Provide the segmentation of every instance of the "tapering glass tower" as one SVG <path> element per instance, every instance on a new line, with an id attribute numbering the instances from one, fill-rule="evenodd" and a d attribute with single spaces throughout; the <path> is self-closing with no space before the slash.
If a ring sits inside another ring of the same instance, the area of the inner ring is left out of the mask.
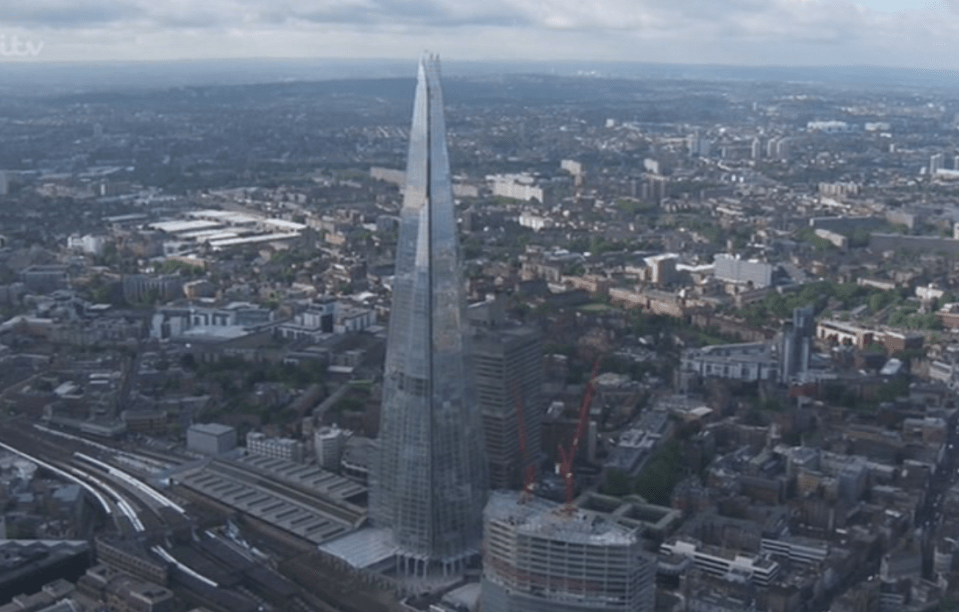
<path id="1" fill-rule="evenodd" d="M 407 573 L 425 573 L 431 565 L 440 565 L 449 572 L 477 552 L 482 530 L 482 513 L 488 490 L 481 420 L 474 392 L 466 326 L 465 303 L 444 122 L 438 58 L 429 55 L 420 61 L 409 147 L 406 186 L 401 214 L 384 378 L 379 447 L 371 475 L 370 510 L 374 523 L 391 528 L 402 566 Z"/>

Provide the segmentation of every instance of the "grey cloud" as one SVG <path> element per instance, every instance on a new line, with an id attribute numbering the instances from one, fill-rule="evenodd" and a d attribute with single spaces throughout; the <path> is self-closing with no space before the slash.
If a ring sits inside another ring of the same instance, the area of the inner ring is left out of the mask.
<path id="1" fill-rule="evenodd" d="M 137 2 L 109 0 L 96 0 L 80 4 L 66 0 L 4 0 L 0 6 L 0 27 L 66 28 L 83 27 L 127 21 L 143 16 L 146 11 Z"/>
<path id="2" fill-rule="evenodd" d="M 715 61 L 727 57 L 742 57 L 753 64 L 768 61 L 766 57 L 782 57 L 785 49 L 840 48 L 861 53 L 863 49 L 888 49 L 887 57 L 895 57 L 894 46 L 905 41 L 916 49 L 959 39 L 959 0 L 945 0 L 894 15 L 862 9 L 849 0 L 0 0 L 0 27 L 27 27 L 105 31 L 162 37 L 167 33 L 196 31 L 225 32 L 276 36 L 285 47 L 287 33 L 309 38 L 314 32 L 335 30 L 338 38 L 352 36 L 379 48 L 392 49 L 391 43 L 400 40 L 415 46 L 418 40 L 441 40 L 490 50 L 490 56 L 508 52 L 504 48 L 529 48 L 534 55 L 555 57 L 574 54 L 574 46 L 607 56 L 631 52 L 639 47 L 690 61 Z M 495 31 L 498 43 L 482 38 Z M 322 50 L 322 39 L 314 47 Z"/>
<path id="3" fill-rule="evenodd" d="M 464 26 L 538 27 L 549 29 L 602 30 L 636 30 L 660 36 L 679 33 L 726 34 L 758 36 L 765 32 L 778 36 L 830 39 L 852 31 L 866 19 L 848 0 L 831 0 L 827 3 L 810 0 L 536 0 L 271 0 L 211 0 L 191 2 L 180 0 L 95 0 L 79 6 L 67 0 L 4 0 L 0 12 L 0 24 L 58 27 L 82 26 L 143 20 L 142 26 L 151 28 L 268 27 L 302 23 L 355 24 L 361 26 L 457 27 Z M 958 9 L 959 0 L 943 0 Z"/>
<path id="4" fill-rule="evenodd" d="M 289 23 L 302 22 L 323 24 L 328 23 L 386 24 L 391 25 L 447 27 L 468 26 L 513 26 L 534 25 L 531 20 L 509 3 L 503 2 L 458 1 L 454 0 L 355 0 L 351 2 L 320 3 L 289 2 L 285 5 L 274 5 L 260 14 L 268 23 Z"/>
<path id="5" fill-rule="evenodd" d="M 820 37 L 824 31 L 840 32 L 847 29 L 850 21 L 858 19 L 857 11 L 849 2 L 831 2 L 828 7 L 816 2 L 802 2 L 795 0 L 688 0 L 678 4 L 675 0 L 595 0 L 591 2 L 568 0 L 547 0 L 543 2 L 525 2 L 528 12 L 541 14 L 542 24 L 566 23 L 569 28 L 655 30 L 659 33 L 690 32 L 735 34 L 760 37 L 766 31 L 771 36 L 799 34 L 813 29 Z"/>
<path id="6" fill-rule="evenodd" d="M 201 29 L 216 28 L 230 25 L 230 20 L 225 18 L 221 15 L 207 12 L 208 13 L 196 13 L 177 15 L 162 14 L 149 17 L 149 23 L 152 28 L 187 29 Z"/>

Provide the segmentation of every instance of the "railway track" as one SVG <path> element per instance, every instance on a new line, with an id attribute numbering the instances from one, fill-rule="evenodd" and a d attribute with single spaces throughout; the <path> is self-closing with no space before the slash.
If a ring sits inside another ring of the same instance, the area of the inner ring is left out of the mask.
<path id="1" fill-rule="evenodd" d="M 190 523 L 186 510 L 179 502 L 140 478 L 138 472 L 152 469 L 137 470 L 140 465 L 158 470 L 172 466 L 174 462 L 162 463 L 157 457 L 144 456 L 121 449 L 114 449 L 98 442 L 10 418 L 0 429 L 0 448 L 15 453 L 60 478 L 80 485 L 111 523 L 114 531 L 122 538 L 146 542 L 151 554 L 170 564 L 177 576 L 182 576 L 190 590 L 215 590 L 223 595 L 224 589 L 215 581 L 183 563 L 162 544 L 163 539 L 151 535 L 178 528 Z M 287 599 L 283 607 L 298 612 L 331 609 L 309 603 L 304 594 Z M 258 604 L 261 610 L 268 610 L 270 597 L 251 584 L 245 598 Z"/>
<path id="2" fill-rule="evenodd" d="M 110 466 L 82 453 L 90 445 L 74 436 L 65 437 L 53 435 L 25 423 L 9 419 L 0 430 L 0 446 L 63 478 L 81 485 L 112 522 L 120 535 L 130 536 L 167 527 L 167 519 L 159 509 L 159 502 L 151 497 L 146 491 L 148 487 L 119 469 L 111 471 Z M 183 508 L 170 501 L 179 512 L 185 514 Z M 92 443 L 108 451 L 108 447 Z"/>

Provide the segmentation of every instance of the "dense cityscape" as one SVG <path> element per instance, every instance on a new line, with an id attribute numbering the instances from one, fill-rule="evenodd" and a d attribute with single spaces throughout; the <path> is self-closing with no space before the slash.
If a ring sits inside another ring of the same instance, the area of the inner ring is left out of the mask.
<path id="1" fill-rule="evenodd" d="M 959 609 L 959 96 L 954 89 L 810 79 L 788 80 L 760 71 L 735 77 L 681 76 L 637 65 L 631 77 L 596 71 L 444 74 L 430 55 L 403 78 L 314 80 L 123 89 L 74 86 L 3 94 L 0 108 L 0 612 L 120 611 L 565 612 L 918 612 Z"/>

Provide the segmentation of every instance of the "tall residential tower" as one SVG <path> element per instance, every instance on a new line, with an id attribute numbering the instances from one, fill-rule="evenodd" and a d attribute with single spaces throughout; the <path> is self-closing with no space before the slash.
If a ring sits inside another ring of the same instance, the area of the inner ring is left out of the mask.
<path id="1" fill-rule="evenodd" d="M 403 572 L 424 575 L 431 566 L 441 566 L 444 572 L 456 571 L 468 558 L 478 553 L 482 529 L 482 513 L 487 494 L 487 470 L 481 423 L 472 375 L 458 239 L 446 142 L 438 58 L 429 56 L 420 61 L 410 138 L 405 194 L 401 213 L 383 389 L 383 398 L 378 451 L 372 467 L 370 487 L 370 512 L 374 523 L 391 529 Z"/>
<path id="2" fill-rule="evenodd" d="M 787 385 L 794 379 L 803 375 L 809 370 L 812 341 L 816 331 L 815 314 L 814 308 L 810 305 L 802 308 L 793 309 L 792 321 L 785 324 L 781 339 L 780 374 L 780 381 Z"/>

